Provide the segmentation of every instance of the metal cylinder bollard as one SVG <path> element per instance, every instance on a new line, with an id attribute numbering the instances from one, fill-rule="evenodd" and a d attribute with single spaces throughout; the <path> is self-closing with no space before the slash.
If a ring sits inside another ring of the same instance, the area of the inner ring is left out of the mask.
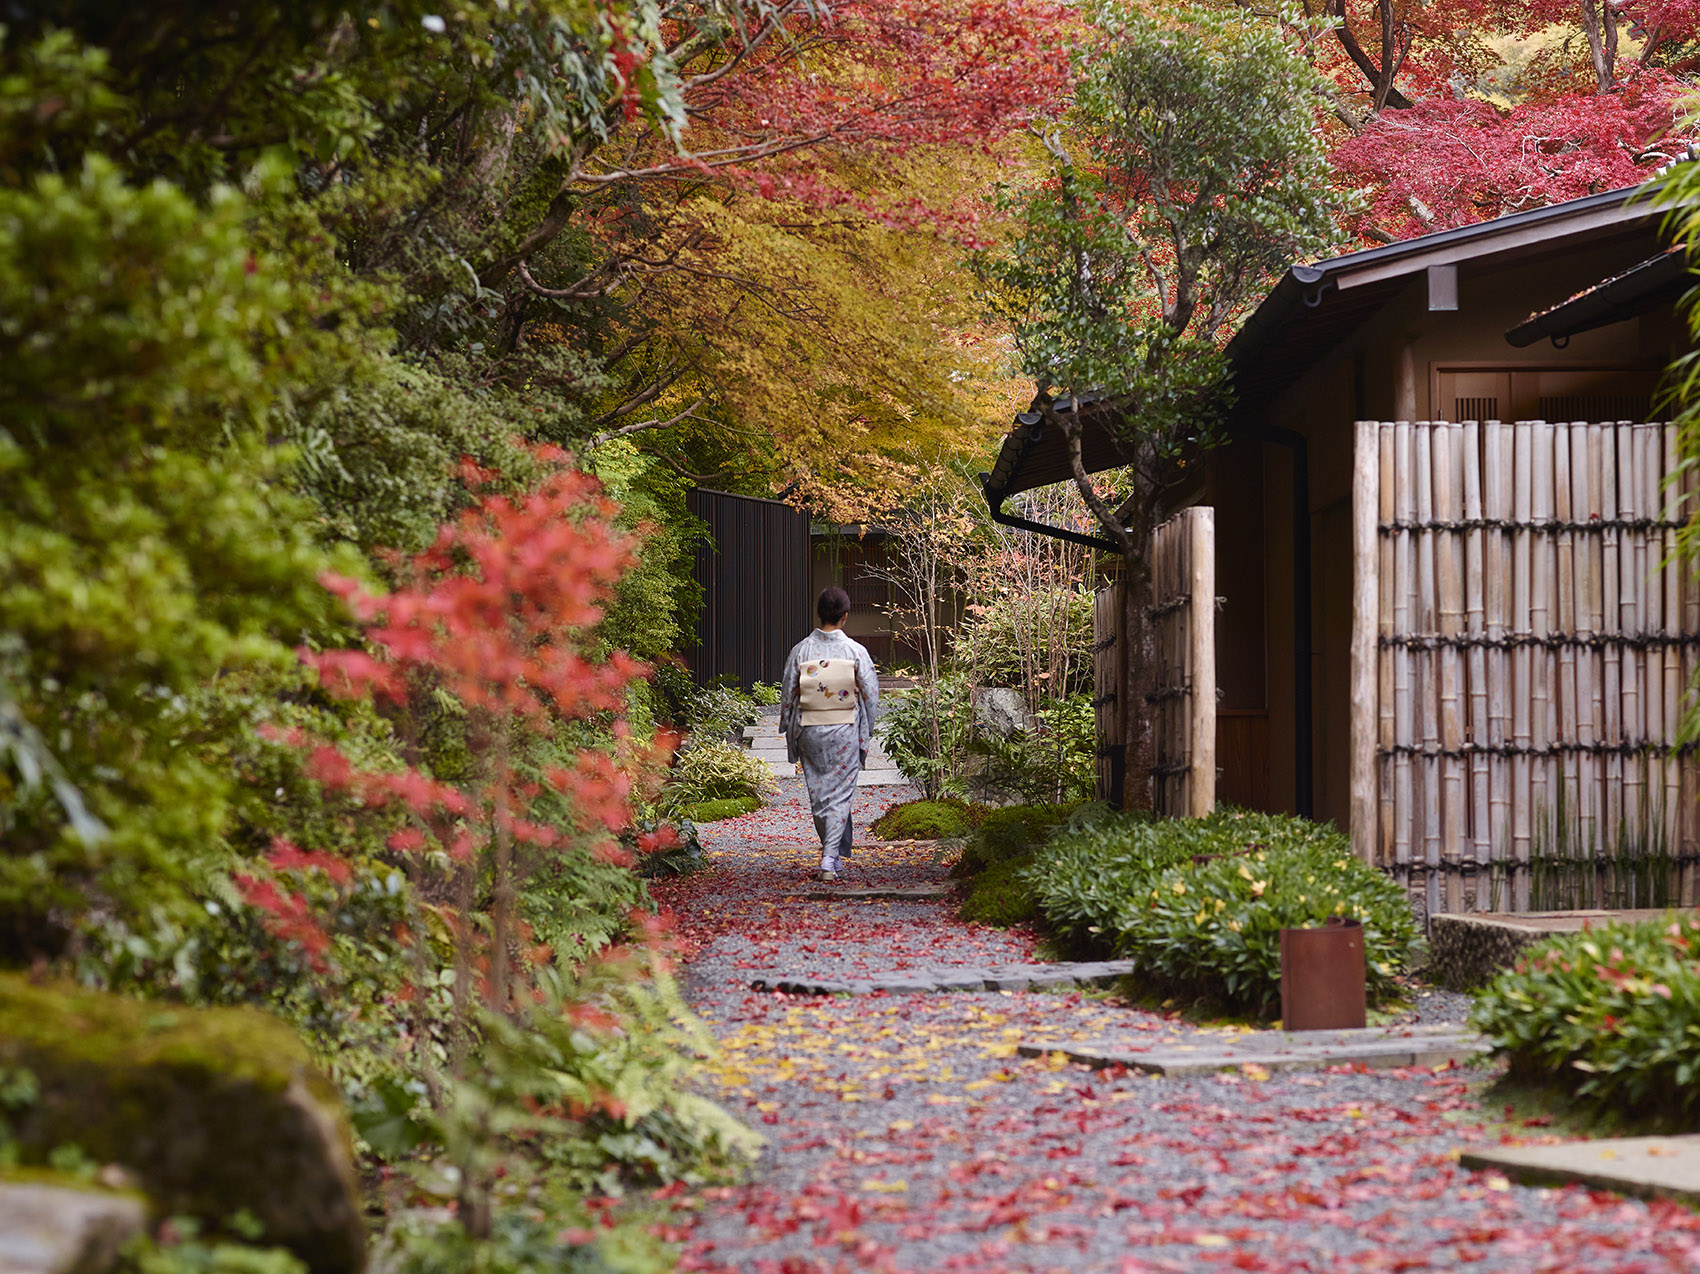
<path id="1" fill-rule="evenodd" d="M 1361 1028 L 1367 1025 L 1367 1009 L 1365 953 L 1361 921 L 1336 917 L 1328 920 L 1322 928 L 1280 929 L 1282 1027 L 1288 1031 Z"/>

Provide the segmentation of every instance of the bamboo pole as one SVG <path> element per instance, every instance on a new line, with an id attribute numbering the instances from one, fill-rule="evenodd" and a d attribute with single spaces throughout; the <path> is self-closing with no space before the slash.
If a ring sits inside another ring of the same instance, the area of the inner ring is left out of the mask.
<path id="1" fill-rule="evenodd" d="M 1436 751 L 1440 738 L 1440 693 L 1437 652 L 1431 648 L 1418 653 L 1415 721 L 1422 785 L 1421 831 L 1426 872 L 1428 915 L 1441 911 L 1440 876 L 1442 850 L 1441 761 Z M 1431 639 L 1439 633 L 1436 564 L 1436 534 L 1431 528 L 1434 517 L 1433 453 L 1437 431 L 1425 422 L 1415 422 L 1413 439 L 1417 486 L 1417 519 L 1424 529 L 1418 531 L 1416 629 Z"/>
<path id="2" fill-rule="evenodd" d="M 1497 420 L 1483 425 L 1483 480 L 1482 513 L 1494 527 L 1484 533 L 1481 588 L 1484 608 L 1484 633 L 1491 641 L 1502 641 L 1506 632 L 1511 539 L 1503 527 L 1510 514 L 1511 429 Z M 1485 861 L 1503 863 L 1511 855 L 1512 834 L 1509 785 L 1510 763 L 1502 753 L 1510 738 L 1509 665 L 1508 652 L 1495 645 L 1483 653 L 1482 674 L 1486 706 L 1486 745 L 1493 750 L 1487 758 L 1487 825 L 1478 832 L 1479 856 L 1485 855 Z M 1513 904 L 1496 886 L 1488 900 L 1487 910 L 1502 910 Z"/>
<path id="3" fill-rule="evenodd" d="M 1561 637 L 1570 638 L 1576 635 L 1577 612 L 1574 532 L 1561 529 L 1556 537 L 1555 630 Z M 1576 646 L 1567 643 L 1559 647 L 1556 695 L 1557 717 L 1554 741 L 1562 749 L 1567 749 L 1577 738 L 1576 694 L 1577 690 Z M 1571 479 L 1570 425 L 1557 423 L 1554 428 L 1554 515 L 1561 525 L 1572 523 L 1577 516 Z M 1560 750 L 1556 782 L 1572 820 L 1580 813 L 1575 764 L 1579 757 L 1573 750 Z"/>
<path id="4" fill-rule="evenodd" d="M 1670 843 L 1678 854 L 1689 855 L 1700 849 L 1700 761 L 1692 749 L 1679 759 L 1679 808 L 1666 814 L 1676 828 Z M 1682 573 L 1682 630 L 1685 635 L 1700 634 L 1700 583 L 1690 570 Z M 1687 521 L 1695 517 L 1700 499 L 1700 476 L 1693 466 L 1683 466 L 1678 484 L 1682 499 L 1673 513 L 1674 520 Z M 1692 646 L 1685 644 L 1681 652 L 1681 681 L 1692 696 L 1700 655 Z M 1700 871 L 1690 864 L 1680 900 L 1687 906 L 1700 902 Z M 1674 434 L 1678 433 L 1677 426 L 1670 424 L 1665 427 Z"/>
<path id="5" fill-rule="evenodd" d="M 1395 634 L 1396 539 L 1391 535 L 1377 533 L 1378 570 L 1377 636 L 1378 640 L 1378 723 L 1376 773 L 1379 808 L 1373 861 L 1386 869 L 1397 861 L 1394 837 L 1396 810 L 1396 763 L 1391 752 L 1397 736 L 1396 665 L 1401 656 L 1388 640 Z M 1378 472 L 1377 522 L 1383 525 L 1393 522 L 1397 516 L 1395 447 L 1396 431 L 1390 424 L 1377 426 Z"/>
<path id="6" fill-rule="evenodd" d="M 1619 629 L 1628 636 L 1638 635 L 1643 628 L 1639 568 L 1641 532 L 1627 529 L 1619 535 Z M 1646 738 L 1643 701 L 1644 661 L 1639 645 L 1625 644 L 1620 661 L 1620 711 L 1626 743 L 1641 744 Z M 1621 425 L 1616 429 L 1619 518 L 1631 522 L 1643 515 L 1637 461 L 1636 436 L 1632 425 Z M 1637 810 L 1643 809 L 1648 796 L 1646 759 L 1637 757 L 1626 778 L 1626 800 Z"/>
<path id="7" fill-rule="evenodd" d="M 1378 682 L 1379 585 L 1378 581 L 1379 557 L 1377 524 L 1380 508 L 1379 477 L 1380 463 L 1379 430 L 1374 422 L 1360 421 L 1355 426 L 1352 506 L 1354 602 L 1350 653 L 1351 675 L 1349 782 L 1349 837 L 1354 852 L 1368 862 L 1376 862 L 1376 820 L 1379 807 L 1375 768 L 1375 744 L 1380 715 L 1376 697 Z"/>
<path id="8" fill-rule="evenodd" d="M 1645 738 L 1649 747 L 1647 776 L 1649 805 L 1666 803 L 1664 749 L 1674 737 L 1666 712 L 1663 650 L 1657 645 L 1642 645 L 1640 654 L 1643 667 L 1642 690 Z M 1639 554 L 1642 576 L 1640 582 L 1642 631 L 1648 637 L 1657 638 L 1667 631 L 1662 565 L 1664 536 L 1655 528 L 1639 533 L 1642 546 Z M 1661 427 L 1644 423 L 1632 425 L 1636 437 L 1639 498 L 1643 517 L 1658 520 L 1662 510 L 1660 483 L 1663 465 L 1663 440 Z"/>
<path id="9" fill-rule="evenodd" d="M 1215 783 L 1217 764 L 1217 701 L 1215 647 L 1215 535 L 1214 508 L 1197 507 L 1188 511 L 1190 522 L 1189 551 L 1191 555 L 1190 606 L 1193 669 L 1191 703 L 1191 739 L 1190 776 L 1193 817 L 1203 817 L 1213 812 L 1216 802 Z"/>
<path id="10" fill-rule="evenodd" d="M 1547 831 L 1550 840 L 1554 765 L 1549 757 L 1540 754 L 1553 743 L 1555 661 L 1549 648 L 1536 644 L 1531 651 L 1531 721 L 1530 746 L 1536 754 L 1531 760 L 1531 811 L 1536 827 Z M 1539 641 L 1551 632 L 1556 562 L 1555 537 L 1547 531 L 1535 536 L 1530 572 L 1530 634 Z M 1553 517 L 1553 428 L 1543 421 L 1531 425 L 1532 461 L 1530 492 L 1530 516 L 1537 526 Z"/>
<path id="11" fill-rule="evenodd" d="M 1576 684 L 1574 741 L 1585 747 L 1597 744 L 1596 723 L 1598 703 L 1592 639 L 1597 630 L 1594 562 L 1598 545 L 1596 533 L 1584 530 L 1576 532 L 1573 543 L 1574 590 L 1572 631 L 1580 640 L 1574 658 Z M 1577 522 L 1597 522 L 1599 510 L 1596 473 L 1597 467 L 1591 463 L 1590 440 L 1594 431 L 1589 423 L 1576 423 L 1570 426 L 1572 513 Z M 1579 751 L 1575 755 L 1577 810 L 1585 843 L 1602 844 L 1597 752 Z"/>
<path id="12" fill-rule="evenodd" d="M 1488 752 L 1476 751 L 1468 760 L 1467 799 L 1469 853 L 1483 870 L 1491 860 L 1492 830 L 1490 826 Z M 1486 534 L 1478 524 L 1463 535 L 1465 631 L 1478 640 L 1486 635 L 1487 607 L 1484 555 Z M 1480 644 L 1470 646 L 1464 659 L 1469 717 L 1465 743 L 1484 750 L 1489 743 L 1487 652 Z M 1482 426 L 1474 421 L 1461 426 L 1463 516 L 1466 523 L 1479 524 L 1483 516 Z M 1479 893 L 1486 870 L 1478 872 L 1476 910 L 1487 910 Z"/>
<path id="13" fill-rule="evenodd" d="M 1462 754 L 1467 710 L 1461 653 L 1456 641 L 1463 629 L 1463 536 L 1454 530 L 1437 531 L 1435 541 L 1440 634 L 1440 731 L 1442 787 L 1443 854 L 1448 866 L 1446 874 L 1446 910 L 1451 914 L 1463 910 L 1461 863 L 1469 816 L 1466 793 L 1467 765 Z M 1433 426 L 1435 511 L 1439 521 L 1453 523 L 1460 520 L 1461 426 L 1438 423 Z"/>
<path id="14" fill-rule="evenodd" d="M 1684 683 L 1682 679 L 1682 647 L 1677 641 L 1683 634 L 1681 607 L 1681 576 L 1685 569 L 1678 558 L 1676 533 L 1673 527 L 1661 532 L 1662 568 L 1664 601 L 1663 632 L 1669 640 L 1662 651 L 1664 712 L 1667 746 L 1674 748 L 1681 736 L 1681 712 Z M 1660 462 L 1658 484 L 1660 517 L 1668 523 L 1675 520 L 1675 501 L 1671 498 L 1672 488 L 1666 482 L 1680 473 L 1676 429 L 1669 425 L 1652 425 L 1650 429 L 1655 454 Z M 1676 809 L 1681 803 L 1681 761 L 1673 751 L 1667 751 L 1663 761 L 1665 776 L 1664 808 Z M 1674 852 L 1677 838 L 1670 835 L 1665 844 Z"/>
<path id="15" fill-rule="evenodd" d="M 1397 521 L 1402 527 L 1395 540 L 1394 628 L 1401 637 L 1412 634 L 1416 620 L 1416 536 L 1409 528 L 1415 516 L 1415 474 L 1412 424 L 1403 420 L 1394 425 L 1394 452 L 1397 477 L 1394 495 Z M 1394 861 L 1408 870 L 1414 865 L 1413 834 L 1418 819 L 1415 802 L 1421 794 L 1419 767 L 1407 750 L 1401 750 L 1394 756 Z M 1395 744 L 1401 749 L 1408 749 L 1415 744 L 1416 678 L 1414 651 L 1401 645 L 1394 650 L 1395 714 Z"/>
<path id="16" fill-rule="evenodd" d="M 1518 910 L 1530 906 L 1528 891 L 1528 867 L 1531 859 L 1534 818 L 1533 764 L 1529 752 L 1532 742 L 1534 652 L 1527 644 L 1516 647 L 1512 655 L 1512 734 L 1518 753 L 1512 764 L 1513 853 L 1522 870 L 1516 872 Z M 1513 426 L 1513 455 L 1512 516 L 1518 528 L 1513 549 L 1511 628 L 1518 633 L 1532 633 L 1532 582 L 1535 572 L 1535 534 L 1530 530 L 1535 428 L 1526 421 Z"/>
<path id="17" fill-rule="evenodd" d="M 1613 637 L 1621 637 L 1620 556 L 1620 533 L 1618 529 L 1617 426 L 1603 426 L 1597 458 L 1602 533 L 1600 537 L 1601 633 Z M 1622 645 L 1615 640 L 1604 649 L 1602 660 L 1602 701 L 1601 738 L 1612 747 L 1623 743 Z M 1637 807 L 1630 795 L 1634 774 L 1639 766 L 1619 753 L 1606 756 L 1605 818 L 1608 829 L 1631 826 L 1637 815 Z"/>

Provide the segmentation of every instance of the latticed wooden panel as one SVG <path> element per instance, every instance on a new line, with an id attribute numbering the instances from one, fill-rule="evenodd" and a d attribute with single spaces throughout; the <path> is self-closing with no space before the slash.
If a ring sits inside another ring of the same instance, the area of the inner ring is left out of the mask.
<path id="1" fill-rule="evenodd" d="M 1700 775 L 1692 749 L 1679 746 L 1680 726 L 1700 644 L 1700 594 L 1691 567 L 1675 559 L 1675 534 L 1694 509 L 1694 476 L 1679 466 L 1675 428 L 1661 423 L 1360 423 L 1357 435 L 1352 824 L 1357 851 L 1407 878 L 1424 894 L 1429 911 L 1656 906 L 1686 898 L 1700 833 Z"/>

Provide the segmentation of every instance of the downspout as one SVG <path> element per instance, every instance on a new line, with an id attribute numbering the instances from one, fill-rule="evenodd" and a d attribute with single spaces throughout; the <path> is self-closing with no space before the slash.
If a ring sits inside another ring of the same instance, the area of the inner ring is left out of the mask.
<path id="1" fill-rule="evenodd" d="M 1295 813 L 1308 819 L 1314 816 L 1313 741 L 1313 718 L 1311 533 L 1308 485 L 1308 446 L 1306 438 L 1298 432 L 1265 424 L 1246 427 L 1244 435 L 1254 440 L 1288 448 L 1292 453 L 1292 487 L 1294 691 Z"/>

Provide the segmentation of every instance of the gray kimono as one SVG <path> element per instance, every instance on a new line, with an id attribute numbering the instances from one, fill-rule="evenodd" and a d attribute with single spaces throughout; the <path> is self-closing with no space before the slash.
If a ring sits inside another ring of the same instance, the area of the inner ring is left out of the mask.
<path id="1" fill-rule="evenodd" d="M 878 676 L 868 650 L 840 631 L 815 630 L 794 647 L 786 662 L 782 678 L 780 725 L 786 736 L 788 759 L 802 763 L 815 826 L 823 846 L 821 870 L 838 871 L 840 858 L 850 855 L 852 838 L 851 814 L 858 778 L 872 734 L 878 702 Z M 850 659 L 855 665 L 854 720 L 836 724 L 805 724 L 799 689 L 803 667 L 812 661 Z"/>

